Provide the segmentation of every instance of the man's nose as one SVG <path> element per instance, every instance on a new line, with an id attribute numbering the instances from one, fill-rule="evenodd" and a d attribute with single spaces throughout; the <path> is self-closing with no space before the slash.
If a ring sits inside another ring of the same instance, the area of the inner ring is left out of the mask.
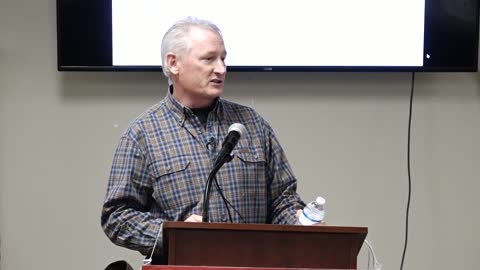
<path id="1" fill-rule="evenodd" d="M 221 74 L 227 73 L 226 72 L 226 65 L 224 61 L 222 60 L 218 60 L 217 62 L 216 60 L 215 67 L 215 72 Z"/>

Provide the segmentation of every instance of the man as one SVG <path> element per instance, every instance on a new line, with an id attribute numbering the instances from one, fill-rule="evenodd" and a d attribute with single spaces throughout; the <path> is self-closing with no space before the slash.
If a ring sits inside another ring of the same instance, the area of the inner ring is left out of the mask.
<path id="1" fill-rule="evenodd" d="M 296 192 L 296 181 L 283 151 L 270 125 L 252 109 L 222 99 L 226 70 L 225 59 L 227 54 L 220 30 L 210 22 L 192 18 L 188 18 L 173 25 L 167 32 L 162 41 L 162 57 L 164 73 L 172 83 L 166 97 L 158 104 L 150 108 L 131 123 L 121 138 L 114 157 L 101 219 L 102 227 L 109 238 L 118 245 L 137 250 L 146 255 L 151 253 L 156 240 L 161 241 L 161 224 L 165 221 L 201 222 L 204 186 L 229 126 L 234 123 L 242 123 L 248 131 L 239 141 L 233 152 L 234 158 L 223 166 L 216 177 L 225 197 L 231 204 L 233 223 L 260 223 L 293 224 L 297 222 L 296 212 L 305 205 Z M 227 222 L 228 211 L 215 187 L 211 194 L 209 215 L 211 222 Z M 153 252 L 161 254 L 161 242 Z"/>

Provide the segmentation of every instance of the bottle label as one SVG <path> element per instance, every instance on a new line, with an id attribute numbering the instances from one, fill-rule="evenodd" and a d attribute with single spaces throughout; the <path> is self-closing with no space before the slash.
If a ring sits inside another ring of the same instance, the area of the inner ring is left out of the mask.
<path id="1" fill-rule="evenodd" d="M 313 225 L 313 224 L 321 222 L 321 220 L 317 220 L 309 216 L 304 212 L 306 211 L 302 211 L 302 214 L 300 215 L 299 222 L 304 225 Z"/>

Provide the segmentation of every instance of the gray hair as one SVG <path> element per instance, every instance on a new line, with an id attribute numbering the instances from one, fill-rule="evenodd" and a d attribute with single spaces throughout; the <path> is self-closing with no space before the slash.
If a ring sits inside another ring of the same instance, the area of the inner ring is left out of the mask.
<path id="1" fill-rule="evenodd" d="M 171 73 L 166 63 L 167 60 L 166 57 L 168 53 L 177 53 L 182 54 L 187 52 L 191 47 L 191 42 L 189 33 L 191 28 L 196 27 L 212 31 L 219 34 L 222 38 L 222 34 L 220 30 L 216 25 L 209 21 L 200 19 L 193 17 L 188 17 L 177 22 L 167 30 L 162 40 L 161 48 L 161 52 L 163 72 L 167 78 L 170 78 Z"/>

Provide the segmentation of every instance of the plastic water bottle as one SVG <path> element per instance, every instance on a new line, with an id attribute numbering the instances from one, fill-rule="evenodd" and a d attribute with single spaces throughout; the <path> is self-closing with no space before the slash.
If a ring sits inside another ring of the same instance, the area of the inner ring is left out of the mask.
<path id="1" fill-rule="evenodd" d="M 322 222 L 324 218 L 325 214 L 325 199 L 322 197 L 318 196 L 315 201 L 313 201 L 307 204 L 304 208 L 299 218 L 299 223 L 303 225 L 311 225 Z"/>

